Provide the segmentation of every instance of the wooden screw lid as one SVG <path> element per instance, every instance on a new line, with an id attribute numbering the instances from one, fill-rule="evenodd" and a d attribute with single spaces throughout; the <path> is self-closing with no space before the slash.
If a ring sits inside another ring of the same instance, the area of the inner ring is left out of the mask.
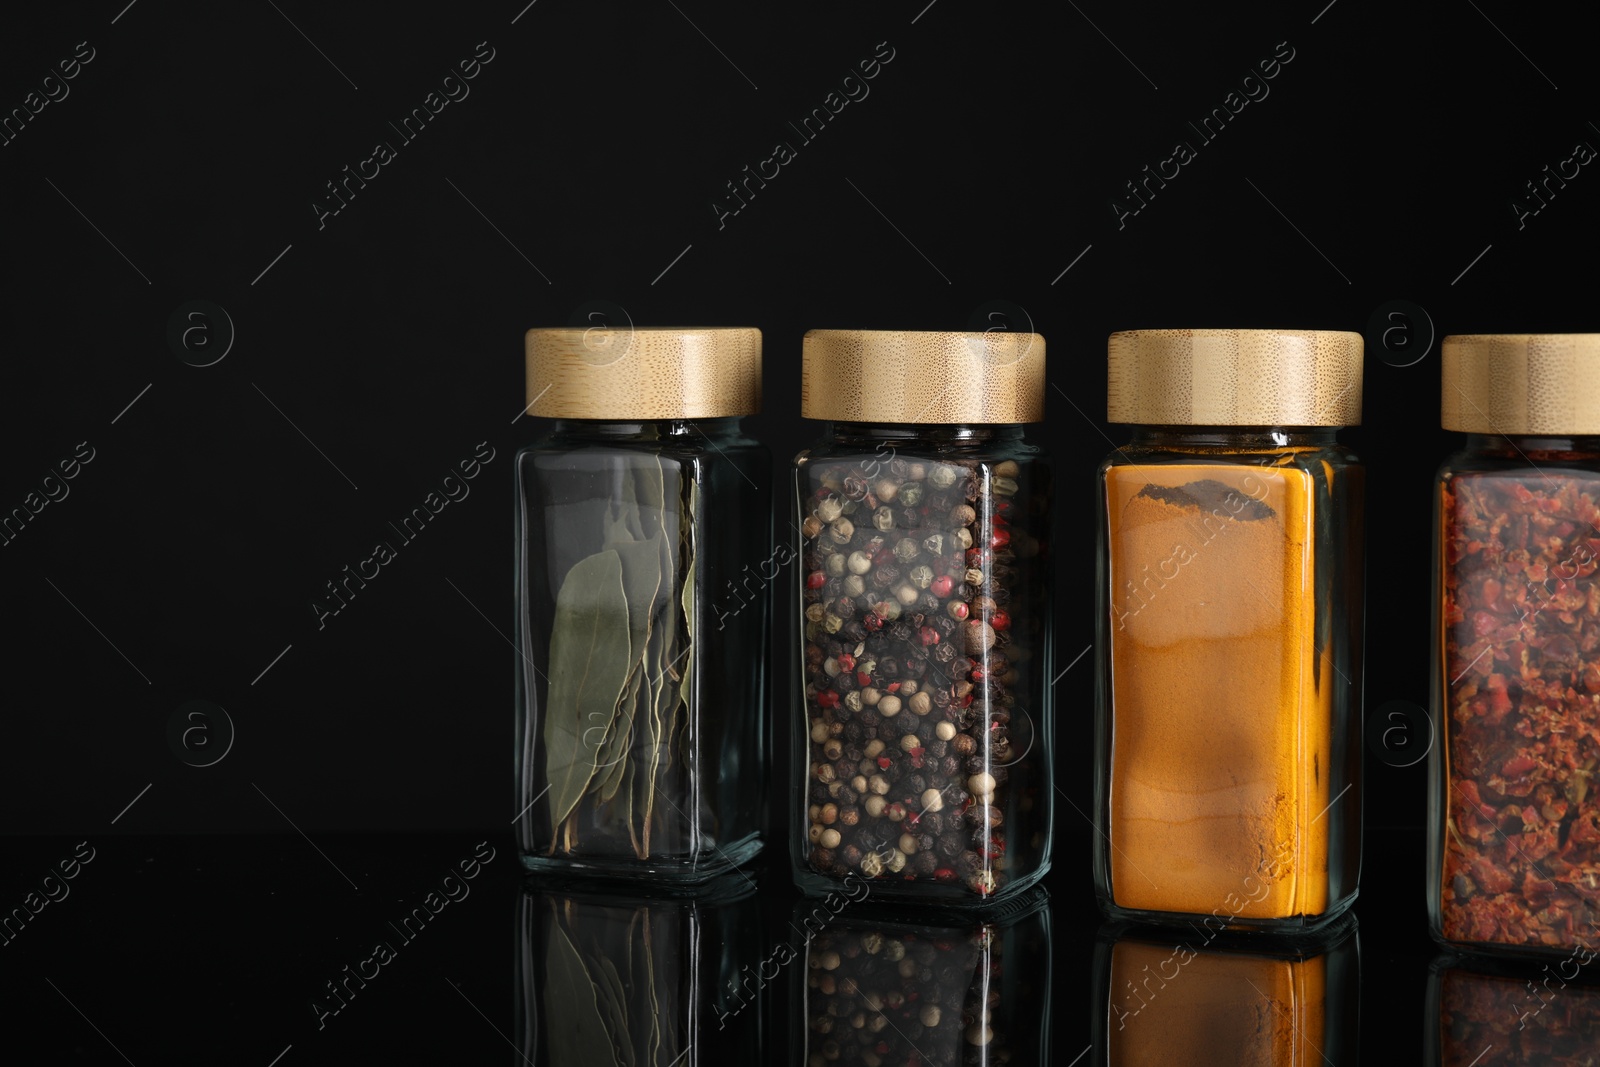
<path id="1" fill-rule="evenodd" d="M 1442 342 L 1441 423 L 1445 429 L 1464 432 L 1504 434 L 1600 434 L 1600 334 L 1447 335 Z"/>
<path id="2" fill-rule="evenodd" d="M 1036 422 L 1043 418 L 1045 341 L 1039 334 L 1001 331 L 979 332 L 929 332 L 842 330 L 811 330 L 804 335 L 801 392 L 802 416 L 813 419 L 850 422 L 937 424 Z"/>
<path id="3" fill-rule="evenodd" d="M 1360 333 L 1331 331 L 1253 329 L 1198 329 L 1190 330 L 1141 330 L 1112 333 L 1108 346 L 1108 421 L 1161 425 L 1312 427 L 1359 425 L 1361 413 L 1364 345 Z"/>
<path id="4" fill-rule="evenodd" d="M 527 330 L 525 340 L 527 413 L 538 417 L 627 420 L 688 419 L 748 415 L 761 410 L 761 334 L 758 329 L 726 327 L 654 328 L 562 327 Z"/>

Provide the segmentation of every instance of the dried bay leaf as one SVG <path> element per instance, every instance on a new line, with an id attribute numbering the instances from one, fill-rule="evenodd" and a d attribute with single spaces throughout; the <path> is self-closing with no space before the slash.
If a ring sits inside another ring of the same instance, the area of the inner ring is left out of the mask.
<path id="1" fill-rule="evenodd" d="M 662 536 L 658 532 L 646 540 L 607 546 L 618 554 L 623 566 L 623 580 L 629 619 L 630 650 L 629 655 L 630 683 L 621 696 L 608 737 L 609 741 L 596 756 L 601 802 L 610 802 L 619 790 L 623 776 L 633 774 L 632 746 L 639 733 L 637 718 L 641 707 L 649 718 L 653 700 L 648 672 L 652 669 L 648 653 L 651 643 L 658 603 L 662 598 Z"/>
<path id="2" fill-rule="evenodd" d="M 691 479 L 688 486 L 688 505 L 684 510 L 682 539 L 688 559 L 680 601 L 683 613 L 682 622 L 687 652 L 681 665 L 682 680 L 679 688 L 680 698 L 674 710 L 675 726 L 681 728 L 678 735 L 685 744 L 688 738 L 688 718 L 693 708 L 698 707 L 693 688 L 693 665 L 698 652 L 694 638 L 698 590 L 696 586 L 697 531 L 699 496 L 698 482 Z M 685 751 L 679 757 L 687 763 L 689 754 Z M 675 751 L 678 743 L 669 737 Z"/>
<path id="3" fill-rule="evenodd" d="M 548 694 L 544 733 L 553 835 L 571 814 L 596 772 L 593 745 L 585 744 L 585 730 L 609 722 L 622 695 L 630 667 L 630 617 L 624 588 L 621 557 L 609 548 L 577 562 L 568 573 L 558 593 L 552 628 Z"/>
<path id="4" fill-rule="evenodd" d="M 623 585 L 627 603 L 630 640 L 629 663 L 638 662 L 644 654 L 648 635 L 660 599 L 663 573 L 661 535 L 657 533 L 643 540 L 608 544 L 607 548 L 617 553 L 621 561 Z"/>
<path id="5" fill-rule="evenodd" d="M 616 795 L 623 775 L 629 772 L 631 765 L 630 751 L 633 740 L 634 715 L 631 711 L 626 714 L 615 714 L 610 729 L 595 756 L 596 774 L 591 789 L 602 803 L 609 803 Z M 639 664 L 634 664 L 621 703 L 621 707 L 636 708 L 643 683 L 642 670 Z"/>

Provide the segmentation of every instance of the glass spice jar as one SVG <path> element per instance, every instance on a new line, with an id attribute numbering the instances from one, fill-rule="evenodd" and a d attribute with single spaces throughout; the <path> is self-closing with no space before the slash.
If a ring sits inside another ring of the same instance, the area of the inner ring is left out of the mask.
<path id="1" fill-rule="evenodd" d="M 553 420 L 542 437 L 516 455 L 517 835 L 525 868 L 694 884 L 744 862 L 758 852 L 768 752 L 763 728 L 772 555 L 770 453 L 743 433 L 739 420 L 760 409 L 760 331 L 740 328 L 609 330 L 533 329 L 526 334 L 527 412 Z"/>
<path id="2" fill-rule="evenodd" d="M 1568 956 L 1576 949 L 1600 949 L 1600 652 L 1600 335 L 1447 336 L 1442 345 L 1442 424 L 1467 435 L 1464 448 L 1447 459 L 1438 473 L 1435 496 L 1435 603 L 1432 713 L 1439 740 L 1430 752 L 1431 803 L 1428 898 L 1432 933 L 1445 944 L 1483 953 Z"/>
<path id="3" fill-rule="evenodd" d="M 851 875 L 867 879 L 875 896 L 984 903 L 1022 890 L 1050 866 L 1052 725 L 1049 542 L 1051 466 L 1021 427 L 1043 416 L 1045 340 L 1035 334 L 812 331 L 803 339 L 802 412 L 829 423 L 823 438 L 794 461 L 800 550 L 799 689 L 795 757 L 797 805 L 790 838 L 797 883 L 809 894 L 833 892 Z"/>
<path id="4" fill-rule="evenodd" d="M 914 1064 L 926 1067 L 1051 1064 L 1051 988 L 1052 944 L 1049 899 L 1044 887 L 1036 887 L 988 910 L 921 908 L 913 917 L 896 905 L 844 902 L 836 912 L 812 901 L 796 906 L 791 926 L 806 937 L 797 1062 L 805 1067 L 826 1067 L 830 1064 Z"/>
<path id="5" fill-rule="evenodd" d="M 1108 421 L 1134 424 L 1131 439 L 1099 468 L 1097 666 L 1095 880 L 1101 907 L 1111 918 L 1286 932 L 1326 924 L 1347 908 L 1357 893 L 1361 826 L 1362 468 L 1334 431 L 1360 421 L 1363 346 L 1361 335 L 1343 332 L 1215 329 L 1116 332 L 1109 340 Z"/>

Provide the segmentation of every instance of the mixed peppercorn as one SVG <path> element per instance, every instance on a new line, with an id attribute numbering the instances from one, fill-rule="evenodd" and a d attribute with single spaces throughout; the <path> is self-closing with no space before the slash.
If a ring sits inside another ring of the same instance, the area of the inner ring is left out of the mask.
<path id="1" fill-rule="evenodd" d="M 958 884 L 985 898 L 1038 865 L 1036 856 L 1019 858 L 1007 849 L 1042 850 L 1043 822 L 1028 815 L 1046 806 L 1032 779 L 1034 730 L 1027 706 L 1042 615 L 1032 600 L 1043 592 L 1035 574 L 1043 502 L 1028 491 L 1026 472 L 1014 461 L 922 461 L 872 456 L 814 464 L 801 470 L 805 697 L 809 717 L 808 862 L 813 870 L 841 878 L 852 872 L 871 878 Z"/>
<path id="2" fill-rule="evenodd" d="M 1447 940 L 1558 948 L 1600 942 L 1600 796 L 1594 788 L 1600 750 L 1600 477 L 1553 466 L 1542 469 L 1455 474 L 1442 487 L 1442 554 L 1447 816 L 1440 894 L 1442 933 Z"/>

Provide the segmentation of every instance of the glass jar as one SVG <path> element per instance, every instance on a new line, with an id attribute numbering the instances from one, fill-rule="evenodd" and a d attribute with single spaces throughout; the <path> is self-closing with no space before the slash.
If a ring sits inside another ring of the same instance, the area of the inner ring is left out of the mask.
<path id="1" fill-rule="evenodd" d="M 1360 1001 L 1360 958 L 1355 916 L 1351 914 L 1308 935 L 1285 939 L 1255 932 L 1248 935 L 1198 927 L 1165 939 L 1155 927 L 1103 926 L 1096 941 L 1095 962 L 1097 1004 L 1094 1013 L 1094 1062 L 1113 1066 L 1173 1063 L 1175 1049 L 1181 1062 L 1199 1067 L 1236 1067 L 1248 1064 L 1349 1064 L 1362 1062 L 1359 1055 Z"/>
<path id="2" fill-rule="evenodd" d="M 558 1067 L 602 1067 L 635 1064 L 639 1067 L 693 1067 L 762 1062 L 771 997 L 757 971 L 766 958 L 762 917 L 753 882 L 739 871 L 711 880 L 694 895 L 670 896 L 643 890 L 548 885 L 526 886 L 518 902 L 515 1034 L 521 1062 Z"/>
<path id="3" fill-rule="evenodd" d="M 1429 911 L 1432 933 L 1439 942 L 1478 952 L 1567 956 L 1576 948 L 1600 946 L 1600 737 L 1595 728 L 1600 705 L 1600 477 L 1600 335 L 1448 336 L 1443 343 L 1443 426 L 1467 434 L 1464 449 L 1447 459 L 1439 471 L 1435 495 L 1435 609 L 1432 712 L 1438 739 L 1430 753 Z"/>
<path id="4" fill-rule="evenodd" d="M 1134 424 L 1131 440 L 1099 468 L 1098 562 L 1095 879 L 1101 908 L 1113 918 L 1186 925 L 1196 918 L 1231 929 L 1302 930 L 1332 921 L 1357 894 L 1361 827 L 1362 468 L 1335 436 L 1335 427 L 1359 423 L 1363 351 L 1361 335 L 1318 331 L 1178 330 L 1113 333 L 1109 348 L 1109 422 Z"/>
<path id="5" fill-rule="evenodd" d="M 529 330 L 526 341 L 528 411 L 556 420 L 516 457 L 517 834 L 525 868 L 697 883 L 748 860 L 759 850 L 768 759 L 763 726 L 772 556 L 770 453 L 742 433 L 740 417 L 759 410 L 761 334 L 755 329 Z"/>
<path id="6" fill-rule="evenodd" d="M 805 984 L 796 1033 L 801 1035 L 796 1063 L 811 1067 L 839 1063 L 918 1064 L 930 1067 L 1001 1064 L 1052 1064 L 1050 1033 L 1052 944 L 1048 894 L 1038 886 L 990 910 L 934 908 L 909 917 L 904 908 L 844 900 L 834 912 L 811 902 L 797 906 L 791 926 L 806 933 Z"/>
<path id="7" fill-rule="evenodd" d="M 802 414 L 829 422 L 823 438 L 794 461 L 800 550 L 799 689 L 795 757 L 797 803 L 790 837 L 798 885 L 809 893 L 833 892 L 851 875 L 868 879 L 873 895 L 983 903 L 1020 891 L 1049 867 L 1052 803 L 1052 732 L 1050 590 L 1050 465 L 1020 427 L 1043 416 L 1044 340 L 1034 334 L 813 331 L 804 338 Z"/>

